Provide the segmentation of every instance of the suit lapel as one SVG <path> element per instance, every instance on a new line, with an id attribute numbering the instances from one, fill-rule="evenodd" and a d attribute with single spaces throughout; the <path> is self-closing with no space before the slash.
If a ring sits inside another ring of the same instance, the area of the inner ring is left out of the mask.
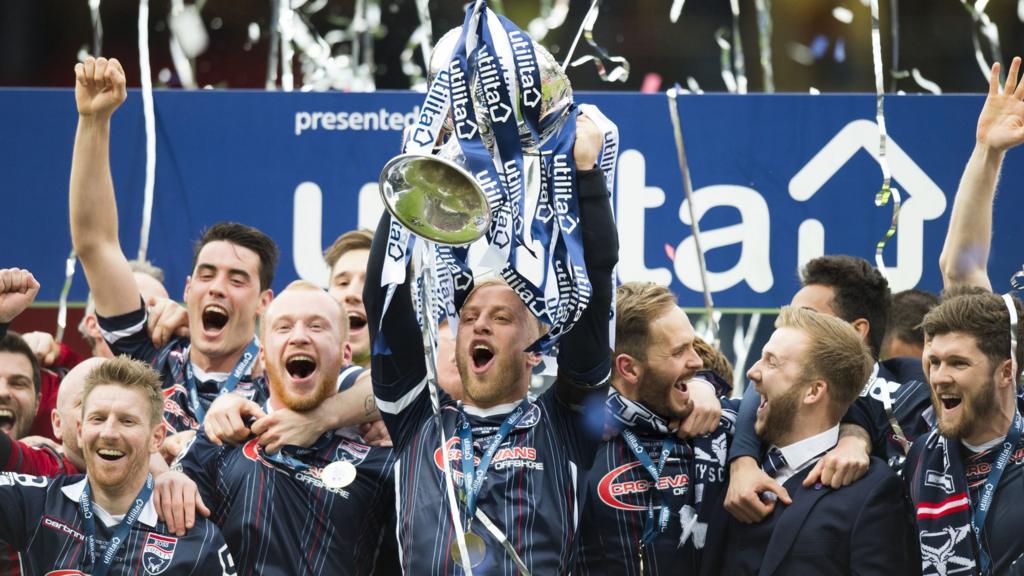
<path id="1" fill-rule="evenodd" d="M 759 576 L 771 576 L 786 557 L 806 518 L 814 506 L 822 496 L 831 491 L 829 487 L 807 489 L 802 486 L 803 480 L 813 467 L 809 467 L 788 480 L 784 486 L 790 493 L 793 503 L 782 510 L 776 522 L 759 572 Z"/>

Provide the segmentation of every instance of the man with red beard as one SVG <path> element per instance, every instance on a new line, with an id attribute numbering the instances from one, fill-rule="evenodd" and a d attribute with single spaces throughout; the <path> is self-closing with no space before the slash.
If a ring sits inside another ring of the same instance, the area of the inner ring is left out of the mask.
<path id="1" fill-rule="evenodd" d="M 119 241 L 117 211 L 109 159 L 110 125 L 112 114 L 127 98 L 125 74 L 117 59 L 87 58 L 75 67 L 75 93 L 79 119 L 72 162 L 69 198 L 72 240 L 93 293 L 100 328 L 112 351 L 146 361 L 160 373 L 168 400 L 164 417 L 168 432 L 177 433 L 167 441 L 178 447 L 195 432 L 215 399 L 230 392 L 261 404 L 267 397 L 266 385 L 251 373 L 260 347 L 255 335 L 257 319 L 272 298 L 271 286 L 279 250 L 272 239 L 253 227 L 231 222 L 220 222 L 207 229 L 194 247 L 192 273 L 185 282 L 184 297 L 187 310 L 189 337 L 175 337 L 161 347 L 155 347 L 147 330 L 147 310 Z M 337 405 L 326 405 L 317 410 L 301 413 L 286 408 L 256 424 L 266 441 L 303 443 L 347 423 L 337 421 Z M 154 459 L 154 469 L 159 469 L 160 458 Z"/>
<path id="2" fill-rule="evenodd" d="M 949 296 L 926 315 L 922 324 L 926 339 L 924 359 L 932 395 L 933 430 L 916 441 L 908 458 L 905 477 L 916 511 L 922 568 L 925 575 L 965 572 L 973 574 L 1018 574 L 1024 553 L 1024 518 L 1019 511 L 1020 487 L 1024 477 L 1024 444 L 1021 439 L 1023 427 L 1017 394 L 1024 351 L 1020 322 L 1024 315 L 1020 301 L 1012 297 L 976 292 Z"/>
<path id="3" fill-rule="evenodd" d="M 221 528 L 242 575 L 262 574 L 327 575 L 370 574 L 385 560 L 376 558 L 388 513 L 394 508 L 391 482 L 392 449 L 371 447 L 330 431 L 308 447 L 286 446 L 277 454 L 268 454 L 254 438 L 240 447 L 216 446 L 201 429 L 196 439 L 175 464 L 175 470 L 160 477 L 157 490 L 183 481 L 182 472 L 197 483 L 203 501 L 212 511 L 211 517 Z M 351 350 L 346 340 L 348 320 L 343 306 L 310 282 L 296 281 L 277 296 L 267 309 L 261 322 L 262 338 L 261 360 L 268 373 L 270 396 L 263 409 L 268 413 L 285 409 L 305 413 L 315 409 L 337 394 L 337 376 L 342 365 L 350 360 Z"/>
<path id="4" fill-rule="evenodd" d="M 86 476 L 61 476 L 53 479 L 10 473 L 0 474 L 0 540 L 19 551 L 25 574 L 55 573 L 104 575 L 150 573 L 207 575 L 232 574 L 232 559 L 216 526 L 202 518 L 183 538 L 172 535 L 158 518 L 152 499 L 153 478 L 148 471 L 150 456 L 157 452 L 166 432 L 162 422 L 163 401 L 158 375 L 143 363 L 122 357 L 107 361 L 94 369 L 86 378 L 79 429 L 79 440 L 85 460 Z"/>
<path id="5" fill-rule="evenodd" d="M 698 573 L 706 534 L 709 508 L 720 505 L 719 492 L 724 488 L 727 447 L 739 402 L 722 399 L 711 423 L 693 422 L 703 415 L 694 412 L 694 395 L 711 393 L 713 401 L 716 387 L 724 394 L 729 387 L 712 372 L 701 371 L 703 362 L 697 350 L 693 327 L 670 290 L 657 284 L 632 282 L 617 288 L 616 339 L 612 362 L 612 390 L 606 403 L 615 435 L 601 446 L 588 473 L 580 524 L 581 553 L 574 572 L 581 575 L 612 574 L 627 576 Z M 684 421 L 698 428 L 694 437 L 680 437 L 678 430 Z"/>
<path id="6" fill-rule="evenodd" d="M 762 358 L 747 372 L 761 398 L 754 429 L 768 449 L 761 459 L 761 467 L 791 493 L 792 505 L 776 505 L 771 515 L 757 524 L 742 524 L 718 507 L 719 518 L 712 518 L 702 573 L 736 576 L 805 574 L 912 575 L 918 572 L 918 563 L 913 551 L 913 528 L 900 481 L 882 459 L 872 458 L 866 476 L 837 491 L 819 483 L 807 488 L 801 484 L 814 465 L 838 441 L 840 420 L 859 393 L 872 369 L 873 358 L 855 328 L 837 318 L 793 307 L 783 307 L 775 331 L 762 350 Z"/>

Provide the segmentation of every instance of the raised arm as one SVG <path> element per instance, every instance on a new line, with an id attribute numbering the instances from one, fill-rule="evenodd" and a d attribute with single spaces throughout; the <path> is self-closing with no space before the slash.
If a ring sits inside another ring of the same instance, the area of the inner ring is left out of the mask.
<path id="1" fill-rule="evenodd" d="M 595 386 L 606 383 L 610 372 L 609 314 L 614 287 L 612 273 L 618 261 L 618 236 L 603 173 L 596 165 L 603 135 L 593 122 L 581 115 L 577 122 L 576 140 L 573 152 L 576 168 L 583 249 L 588 275 L 593 289 L 589 305 L 571 331 L 560 339 L 558 361 L 559 367 L 558 396 L 565 403 L 576 407 L 582 403 L 582 397 Z"/>
<path id="2" fill-rule="evenodd" d="M 962 176 L 952 209 L 949 227 L 939 262 L 945 286 L 968 285 L 991 289 L 987 268 L 992 236 L 992 213 L 996 186 L 1005 152 L 1024 141 L 1024 82 L 1017 83 L 1021 60 L 1018 56 L 1011 63 L 1003 89 L 999 85 L 1000 63 L 993 64 L 990 77 L 989 92 L 978 120 L 975 147 Z"/>
<path id="3" fill-rule="evenodd" d="M 75 96 L 79 117 L 72 162 L 69 199 L 72 242 L 84 270 L 95 300 L 97 313 L 101 316 L 112 317 L 137 310 L 141 304 L 139 292 L 130 268 L 121 248 L 118 235 L 118 217 L 109 160 L 110 124 L 111 116 L 126 98 L 126 83 L 123 69 L 117 59 L 88 58 L 75 67 Z"/>

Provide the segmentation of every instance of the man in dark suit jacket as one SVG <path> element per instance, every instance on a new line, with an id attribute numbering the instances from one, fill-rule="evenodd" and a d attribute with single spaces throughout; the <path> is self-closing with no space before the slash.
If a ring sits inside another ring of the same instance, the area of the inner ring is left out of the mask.
<path id="1" fill-rule="evenodd" d="M 790 492 L 792 505 L 777 505 L 769 516 L 759 523 L 744 525 L 720 509 L 709 530 L 716 543 L 707 546 L 717 557 L 701 566 L 704 574 L 752 575 L 917 574 L 921 565 L 915 553 L 912 519 L 900 481 L 882 460 L 873 457 L 867 474 L 850 486 L 835 491 L 819 483 L 807 488 L 801 483 L 822 455 L 837 443 L 840 418 L 858 395 L 874 364 L 867 348 L 854 329 L 839 319 L 787 306 L 776 321 L 776 329 L 749 375 L 761 397 L 755 429 L 769 449 L 762 459 L 762 467 Z"/>

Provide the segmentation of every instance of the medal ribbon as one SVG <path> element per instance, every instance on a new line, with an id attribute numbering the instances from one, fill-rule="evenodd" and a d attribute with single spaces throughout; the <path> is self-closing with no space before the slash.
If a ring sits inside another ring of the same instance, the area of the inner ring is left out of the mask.
<path id="1" fill-rule="evenodd" d="M 667 528 L 670 517 L 669 507 L 662 505 L 660 509 L 657 525 L 657 530 L 655 530 L 655 500 L 661 501 L 658 483 L 665 464 L 675 442 L 671 436 L 666 436 L 663 441 L 657 467 L 635 434 L 627 428 L 621 431 L 627 445 L 653 480 L 653 495 L 649 504 L 647 518 L 641 543 L 645 545 L 651 543 L 659 533 L 663 533 Z"/>
<path id="2" fill-rule="evenodd" d="M 125 515 L 122 521 L 114 528 L 113 535 L 103 555 L 97 559 L 96 550 L 96 533 L 95 516 L 93 510 L 90 484 L 87 480 L 79 500 L 79 505 L 83 520 L 87 550 L 93 566 L 92 576 L 105 576 L 110 569 L 117 552 L 127 539 L 132 527 L 138 519 L 145 505 L 149 501 L 153 488 L 153 475 L 147 475 L 146 481 L 129 510 Z"/>
<path id="3" fill-rule="evenodd" d="M 258 356 L 260 345 L 258 340 L 255 336 L 247 346 L 236 365 L 227 378 L 220 387 L 217 396 L 221 396 L 234 391 L 243 376 L 250 371 Z M 193 373 L 191 360 L 189 355 L 186 359 L 186 388 L 188 392 L 189 405 L 200 426 L 205 418 L 206 409 L 202 407 L 198 393 L 198 384 Z"/>
<path id="4" fill-rule="evenodd" d="M 980 561 L 981 574 L 987 574 L 990 563 L 990 558 L 982 539 L 984 524 L 988 511 L 991 506 L 996 489 L 1003 473 L 1020 439 L 1024 421 L 1019 412 L 1016 412 L 999 456 L 992 466 L 992 470 L 982 488 L 981 494 L 974 508 L 971 521 L 978 545 Z"/>
<path id="5" fill-rule="evenodd" d="M 506 437 L 527 412 L 531 405 L 526 397 L 520 404 L 505 418 L 482 456 L 478 468 L 474 463 L 474 445 L 472 427 L 467 416 L 463 410 L 459 432 L 463 474 L 462 483 L 466 498 L 467 527 L 471 524 L 475 515 L 477 499 L 491 461 Z"/>

